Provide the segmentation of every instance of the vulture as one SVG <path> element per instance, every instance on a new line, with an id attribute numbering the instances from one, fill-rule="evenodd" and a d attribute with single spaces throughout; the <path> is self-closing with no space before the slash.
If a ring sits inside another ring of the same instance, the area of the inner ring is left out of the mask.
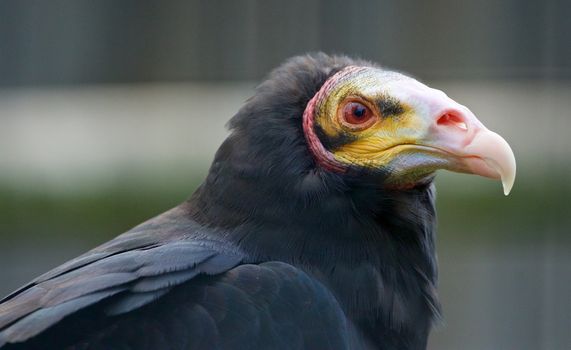
<path id="1" fill-rule="evenodd" d="M 468 108 L 413 78 L 361 59 L 316 53 L 293 57 L 271 72 L 229 122 L 229 135 L 218 149 L 204 182 L 184 203 L 51 270 L 4 298 L 0 304 L 0 349 L 425 349 L 431 327 L 441 317 L 437 292 L 437 262 L 435 248 L 435 191 L 433 182 L 435 170 L 442 169 L 500 179 L 507 195 L 515 179 L 515 157 L 504 138 L 486 128 Z"/>

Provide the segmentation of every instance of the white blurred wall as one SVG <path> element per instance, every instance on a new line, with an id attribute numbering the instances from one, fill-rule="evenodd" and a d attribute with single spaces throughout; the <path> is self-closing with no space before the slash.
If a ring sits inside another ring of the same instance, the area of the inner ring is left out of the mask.
<path id="1" fill-rule="evenodd" d="M 254 83 L 181 83 L 173 84 L 104 85 L 90 87 L 0 90 L 0 181 L 12 183 L 17 186 L 32 182 L 49 188 L 54 187 L 60 190 L 104 182 L 127 168 L 140 168 L 142 178 L 147 173 L 153 173 L 157 166 L 175 164 L 185 169 L 197 166 L 205 168 L 227 133 L 224 125 L 253 92 Z M 512 146 L 521 169 L 526 169 L 522 176 L 529 176 L 555 166 L 569 169 L 571 164 L 571 136 L 571 84 L 557 83 L 489 81 L 464 83 L 453 81 L 437 81 L 429 83 L 470 108 L 489 128 L 505 137 Z"/>

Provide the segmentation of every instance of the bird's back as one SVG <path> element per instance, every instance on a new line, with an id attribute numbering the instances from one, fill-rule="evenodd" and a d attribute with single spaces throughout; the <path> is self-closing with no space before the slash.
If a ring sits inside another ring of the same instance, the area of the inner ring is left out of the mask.
<path id="1" fill-rule="evenodd" d="M 298 349 L 321 348 L 340 349 L 360 347 L 364 345 L 331 291 L 318 280 L 302 270 L 284 262 L 272 261 L 253 261 L 239 249 L 189 218 L 186 211 L 186 205 L 182 205 L 47 273 L 5 298 L 0 305 L 0 348 L 12 349 L 233 349 L 237 348 Z"/>

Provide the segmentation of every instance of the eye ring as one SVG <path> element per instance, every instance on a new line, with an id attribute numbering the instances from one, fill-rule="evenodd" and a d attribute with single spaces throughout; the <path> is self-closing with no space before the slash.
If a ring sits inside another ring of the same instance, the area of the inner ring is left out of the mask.
<path id="1" fill-rule="evenodd" d="M 378 119 L 374 109 L 370 108 L 367 103 L 366 103 L 360 99 L 350 99 L 341 105 L 340 112 L 338 113 L 340 122 L 343 126 L 353 131 L 360 131 L 368 128 L 374 124 Z"/>

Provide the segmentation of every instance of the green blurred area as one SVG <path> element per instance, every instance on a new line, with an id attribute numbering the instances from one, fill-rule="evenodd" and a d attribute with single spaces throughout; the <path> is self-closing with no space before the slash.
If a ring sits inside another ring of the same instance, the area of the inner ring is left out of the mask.
<path id="1" fill-rule="evenodd" d="M 48 190 L 40 188 L 26 188 L 0 185 L 0 210 L 3 214 L 0 223 L 0 240 L 24 240 L 28 239 L 61 241 L 69 238 L 78 239 L 90 244 L 107 240 L 152 217 L 175 206 L 186 199 L 200 183 L 204 174 L 191 175 L 185 179 L 173 177 L 154 182 L 131 176 L 120 177 L 106 185 L 66 191 Z"/>
<path id="2" fill-rule="evenodd" d="M 541 177 L 527 176 L 524 166 L 512 192 L 505 198 L 499 182 L 466 175 L 442 172 L 437 175 L 438 239 L 438 250 L 441 280 L 440 293 L 444 308 L 445 326 L 438 327 L 431 336 L 430 349 L 474 349 L 509 348 L 516 343 L 518 349 L 564 349 L 571 340 L 566 330 L 570 320 L 571 264 L 568 253 L 571 246 L 569 200 L 571 193 L 564 170 Z M 201 182 L 207 171 L 206 164 L 192 170 L 187 168 L 162 167 L 151 176 L 126 172 L 107 184 L 64 191 L 45 187 L 0 185 L 0 233 L 1 293 L 5 294 L 34 277 L 164 211 L 185 200 Z"/>
<path id="3" fill-rule="evenodd" d="M 92 244 L 111 238 L 135 225 L 172 207 L 185 200 L 199 185 L 206 172 L 206 168 L 194 173 L 190 172 L 177 176 L 164 176 L 157 180 L 135 178 L 133 173 L 117 177 L 111 184 L 72 191 L 52 191 L 40 188 L 5 186 L 0 185 L 0 210 L 3 214 L 0 223 L 0 237 L 1 241 L 28 239 L 64 240 L 68 238 L 80 239 Z M 449 241 L 458 243 L 462 241 L 496 243 L 532 243 L 551 238 L 566 241 L 570 239 L 571 216 L 569 210 L 569 200 L 571 193 L 566 174 L 560 170 L 560 174 L 549 174 L 549 180 L 520 176 L 509 198 L 503 195 L 499 183 L 457 174 L 440 173 L 437 178 L 439 225 L 439 239 L 445 243 Z M 170 174 L 181 174 L 174 167 Z M 162 173 L 169 173 L 169 169 L 162 169 Z"/>

